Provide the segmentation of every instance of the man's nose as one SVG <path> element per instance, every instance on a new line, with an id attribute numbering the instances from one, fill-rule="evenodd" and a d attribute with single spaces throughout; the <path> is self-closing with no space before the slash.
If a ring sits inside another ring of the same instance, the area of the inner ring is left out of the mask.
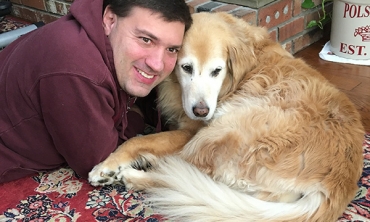
<path id="1" fill-rule="evenodd" d="M 146 60 L 146 63 L 153 71 L 158 72 L 159 72 L 163 71 L 164 67 L 164 62 L 165 50 L 163 49 L 154 49 L 156 50 L 151 51 L 149 55 Z"/>

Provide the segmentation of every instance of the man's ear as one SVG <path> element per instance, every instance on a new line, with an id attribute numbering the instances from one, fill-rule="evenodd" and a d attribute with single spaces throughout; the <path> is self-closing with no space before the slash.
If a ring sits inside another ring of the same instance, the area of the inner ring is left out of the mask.
<path id="1" fill-rule="evenodd" d="M 107 6 L 104 11 L 103 16 L 103 28 L 106 35 L 108 36 L 111 32 L 113 28 L 116 24 L 117 20 L 117 15 L 111 10 L 110 6 Z"/>

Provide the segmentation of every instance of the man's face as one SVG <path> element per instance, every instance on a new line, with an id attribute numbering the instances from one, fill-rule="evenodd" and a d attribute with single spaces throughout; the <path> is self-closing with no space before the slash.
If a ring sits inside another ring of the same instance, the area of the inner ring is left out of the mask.
<path id="1" fill-rule="evenodd" d="M 116 15 L 107 7 L 103 16 L 103 25 L 105 32 L 109 39 L 113 50 L 113 54 L 116 72 L 119 83 L 122 89 L 132 96 L 144 97 L 157 85 L 172 72 L 176 63 L 177 56 L 177 52 L 181 47 L 184 35 L 185 25 L 180 22 L 168 22 L 162 19 L 159 14 L 143 8 L 134 8 L 128 17 L 122 18 Z"/>

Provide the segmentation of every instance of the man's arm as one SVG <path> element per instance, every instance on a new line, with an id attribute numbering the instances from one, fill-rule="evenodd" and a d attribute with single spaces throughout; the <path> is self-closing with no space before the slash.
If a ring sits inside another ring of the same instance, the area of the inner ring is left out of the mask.
<path id="1" fill-rule="evenodd" d="M 114 108 L 118 104 L 114 104 L 114 99 L 109 90 L 91 82 L 84 78 L 78 76 L 64 75 L 44 77 L 41 81 L 39 87 L 41 110 L 44 121 L 54 143 L 56 149 L 63 157 L 71 168 L 83 177 L 87 177 L 88 172 L 97 164 L 106 158 L 112 152 L 117 148 L 118 134 L 112 117 L 115 113 Z"/>

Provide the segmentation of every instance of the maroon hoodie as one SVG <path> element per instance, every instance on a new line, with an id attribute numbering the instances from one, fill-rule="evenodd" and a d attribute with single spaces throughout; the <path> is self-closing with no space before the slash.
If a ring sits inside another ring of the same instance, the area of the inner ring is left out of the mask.
<path id="1" fill-rule="evenodd" d="M 119 142 L 135 135 L 143 130 L 144 122 L 137 113 L 127 112 L 127 108 L 133 103 L 134 99 L 129 97 L 118 85 L 113 60 L 112 50 L 107 37 L 104 33 L 102 25 L 103 0 L 75 0 L 70 9 L 69 14 L 54 22 L 46 25 L 18 39 L 0 53 L 0 183 L 16 179 L 37 171 L 54 169 L 63 165 L 67 164 L 81 176 L 86 177 L 91 168 L 106 158 L 117 146 Z M 143 103 L 147 108 L 154 105 Z"/>

